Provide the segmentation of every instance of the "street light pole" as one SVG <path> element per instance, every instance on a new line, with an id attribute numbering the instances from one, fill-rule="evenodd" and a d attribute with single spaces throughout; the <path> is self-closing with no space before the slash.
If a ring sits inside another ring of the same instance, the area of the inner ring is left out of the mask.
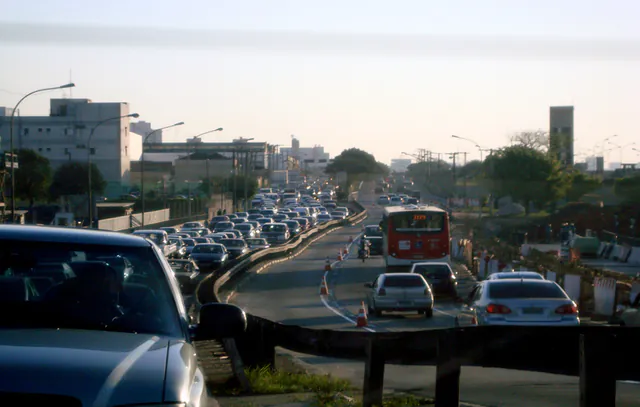
<path id="1" fill-rule="evenodd" d="M 145 205 L 144 180 L 145 176 L 144 172 L 145 168 L 144 151 L 144 147 L 146 143 L 150 136 L 162 130 L 174 127 L 183 125 L 185 122 L 179 122 L 174 124 L 157 129 L 152 131 L 144 137 L 142 144 L 141 165 L 140 171 L 141 175 L 141 226 L 144 227 Z"/>
<path id="2" fill-rule="evenodd" d="M 75 87 L 75 83 L 69 83 L 67 84 L 55 87 L 44 88 L 33 91 L 27 94 L 20 99 L 14 107 L 11 114 L 10 123 L 10 159 L 11 195 L 12 193 L 11 200 L 12 201 L 11 208 L 11 213 L 12 219 L 11 223 L 15 223 L 15 166 L 14 143 L 14 126 L 15 114 L 20 104 L 28 97 L 34 94 L 47 91 Z"/>
<path id="3" fill-rule="evenodd" d="M 210 133 L 224 130 L 221 126 L 220 128 L 218 128 L 201 133 L 193 137 L 192 140 L 194 141 L 202 137 L 202 136 Z M 188 142 L 187 143 L 187 177 L 188 179 L 191 166 L 190 168 L 190 158 L 191 154 L 189 149 Z M 194 153 L 195 151 L 196 150 L 194 146 Z"/>
<path id="4" fill-rule="evenodd" d="M 92 162 L 91 145 L 92 139 L 97 128 L 103 124 L 110 121 L 119 120 L 125 118 L 138 118 L 139 114 L 135 113 L 131 114 L 109 118 L 97 123 L 91 130 L 88 140 L 87 146 L 88 152 L 88 201 L 89 227 L 92 228 L 93 226 L 93 209 L 92 180 Z"/>

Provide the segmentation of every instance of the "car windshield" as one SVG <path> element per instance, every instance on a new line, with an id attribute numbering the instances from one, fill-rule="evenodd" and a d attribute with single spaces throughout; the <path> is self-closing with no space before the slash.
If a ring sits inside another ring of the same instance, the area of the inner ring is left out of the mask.
<path id="1" fill-rule="evenodd" d="M 509 299 L 532 298 L 546 298 L 563 299 L 567 297 L 560 287 L 558 285 L 551 283 L 535 283 L 523 281 L 502 281 L 494 284 L 489 284 L 488 289 L 488 296 L 492 299 Z"/>
<path id="2" fill-rule="evenodd" d="M 247 239 L 246 242 L 251 245 L 266 245 L 267 243 L 265 239 Z"/>
<path id="3" fill-rule="evenodd" d="M 252 226 L 248 224 L 239 224 L 235 226 L 235 229 L 242 231 L 248 231 L 252 229 Z"/>
<path id="4" fill-rule="evenodd" d="M 200 253 L 202 254 L 206 254 L 223 253 L 224 251 L 222 245 L 204 244 L 203 245 L 199 245 L 195 246 L 192 252 L 194 254 Z"/>
<path id="5" fill-rule="evenodd" d="M 215 228 L 218 229 L 229 229 L 233 227 L 235 225 L 231 222 L 227 221 L 223 221 L 216 224 Z"/>
<path id="6" fill-rule="evenodd" d="M 525 274 L 515 272 L 517 273 L 501 273 L 496 275 L 497 280 L 498 279 L 529 279 L 544 280 L 544 279 L 541 274 L 533 273 L 529 273 Z"/>
<path id="7" fill-rule="evenodd" d="M 365 235 L 370 236 L 382 236 L 382 230 L 379 226 L 375 225 L 376 226 L 367 226 L 365 229 Z"/>
<path id="8" fill-rule="evenodd" d="M 179 317 L 166 275 L 153 249 L 149 247 L 129 247 L 43 242 L 0 240 L 0 304 L 0 328 L 56 328 L 122 331 L 163 335 L 180 335 Z"/>
<path id="9" fill-rule="evenodd" d="M 425 283 L 421 277 L 417 275 L 413 276 L 409 275 L 404 275 L 402 276 L 386 276 L 384 280 L 384 287 L 421 287 L 425 286 Z"/>
<path id="10" fill-rule="evenodd" d="M 447 278 L 451 276 L 451 271 L 448 266 L 444 265 L 416 265 L 414 271 L 428 278 Z"/>
<path id="11" fill-rule="evenodd" d="M 186 245 L 187 246 L 194 246 L 196 245 L 196 241 L 193 239 L 183 239 L 183 241 Z"/>
<path id="12" fill-rule="evenodd" d="M 263 227 L 263 232 L 272 232 L 283 233 L 285 232 L 287 228 L 285 225 L 277 224 L 268 224 Z"/>
<path id="13" fill-rule="evenodd" d="M 245 244 L 243 240 L 237 239 L 223 239 L 219 242 L 227 247 L 241 247 L 245 246 Z"/>
<path id="14" fill-rule="evenodd" d="M 199 238 L 194 238 L 193 240 L 197 243 L 209 243 L 209 240 L 207 238 L 201 237 Z"/>

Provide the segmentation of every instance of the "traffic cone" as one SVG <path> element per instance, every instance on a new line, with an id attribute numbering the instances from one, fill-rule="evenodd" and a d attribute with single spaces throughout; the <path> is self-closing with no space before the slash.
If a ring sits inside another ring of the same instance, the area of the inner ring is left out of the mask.
<path id="1" fill-rule="evenodd" d="M 348 254 L 348 249 L 345 245 L 345 248 L 343 250 L 343 254 L 346 255 Z"/>
<path id="2" fill-rule="evenodd" d="M 320 293 L 322 295 L 329 295 L 328 286 L 327 287 L 326 277 L 323 276 L 321 284 Z"/>
<path id="3" fill-rule="evenodd" d="M 358 327 L 364 327 L 368 325 L 368 321 L 365 306 L 364 301 L 362 301 L 361 304 L 356 321 L 357 328 Z"/>
<path id="4" fill-rule="evenodd" d="M 342 261 L 343 259 L 341 251 L 338 251 L 337 261 L 338 259 L 338 261 Z"/>
<path id="5" fill-rule="evenodd" d="M 325 263 L 325 271 L 331 271 L 331 263 L 328 257 L 327 256 Z"/>
<path id="6" fill-rule="evenodd" d="M 353 241 L 353 237 L 351 236 L 349 236 L 349 243 L 352 243 Z"/>

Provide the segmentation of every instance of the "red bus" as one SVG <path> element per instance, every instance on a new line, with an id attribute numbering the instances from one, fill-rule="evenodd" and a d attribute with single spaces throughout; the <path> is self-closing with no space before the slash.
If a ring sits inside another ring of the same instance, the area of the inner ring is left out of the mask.
<path id="1" fill-rule="evenodd" d="M 383 232 L 383 245 L 386 268 L 410 266 L 414 263 L 427 261 L 450 262 L 450 231 L 449 216 L 446 210 L 434 206 L 398 206 L 388 207 L 384 209 L 381 225 Z"/>

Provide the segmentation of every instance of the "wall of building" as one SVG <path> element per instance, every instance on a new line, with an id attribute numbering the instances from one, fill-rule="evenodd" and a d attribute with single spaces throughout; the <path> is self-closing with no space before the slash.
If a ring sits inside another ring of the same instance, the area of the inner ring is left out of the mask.
<path id="1" fill-rule="evenodd" d="M 95 126 L 106 119 L 123 116 L 130 113 L 128 103 L 94 103 L 87 99 L 50 99 L 50 116 L 31 116 L 23 117 L 16 115 L 14 122 L 14 149 L 31 149 L 49 159 L 54 170 L 64 163 L 71 161 L 88 162 L 91 152 L 91 160 L 99 169 L 108 184 L 105 196 L 118 196 L 127 190 L 130 182 L 129 129 L 130 123 L 128 118 L 105 122 L 96 128 Z M 0 137 L 2 150 L 10 150 L 10 117 L 3 115 L 0 119 Z M 93 128 L 95 130 L 90 142 L 90 135 Z"/>
<path id="2" fill-rule="evenodd" d="M 550 146 L 549 151 L 563 166 L 572 166 L 574 162 L 574 106 L 554 106 L 550 108 L 550 128 L 549 132 L 550 140 Z"/>

